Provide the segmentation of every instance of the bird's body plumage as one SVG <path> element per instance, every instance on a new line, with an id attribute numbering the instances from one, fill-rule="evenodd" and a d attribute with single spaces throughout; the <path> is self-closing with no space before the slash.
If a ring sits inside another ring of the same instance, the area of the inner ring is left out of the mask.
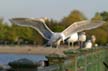
<path id="1" fill-rule="evenodd" d="M 72 43 L 72 48 L 74 43 L 74 42 L 78 41 L 78 33 L 75 33 L 71 34 L 71 35 L 67 40 L 69 48 L 70 47 L 70 43 Z"/>
<path id="2" fill-rule="evenodd" d="M 93 41 L 89 40 L 85 43 L 85 48 L 92 48 L 92 42 Z"/>
<path id="3" fill-rule="evenodd" d="M 68 41 L 76 42 L 78 39 L 78 33 L 73 33 L 70 37 L 70 39 Z"/>
<path id="4" fill-rule="evenodd" d="M 84 44 L 86 40 L 86 36 L 85 32 L 81 32 L 79 35 L 78 39 L 80 48 L 83 48 L 84 46 Z"/>
<path id="5" fill-rule="evenodd" d="M 79 36 L 79 41 L 83 42 L 86 41 L 86 37 L 85 32 L 82 32 Z"/>

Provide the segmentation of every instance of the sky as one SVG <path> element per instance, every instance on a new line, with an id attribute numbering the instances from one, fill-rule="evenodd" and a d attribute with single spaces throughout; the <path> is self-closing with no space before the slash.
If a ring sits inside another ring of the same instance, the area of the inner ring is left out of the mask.
<path id="1" fill-rule="evenodd" d="M 59 21 L 60 20 L 65 16 L 67 16 L 70 12 L 74 10 L 78 10 L 82 12 L 87 18 L 92 18 L 96 12 L 99 12 L 108 11 L 108 0 L 0 0 L 0 17 L 4 17 L 5 20 L 7 20 L 14 17 L 30 17 L 34 18 L 47 17 L 51 19 L 51 18 Z"/>

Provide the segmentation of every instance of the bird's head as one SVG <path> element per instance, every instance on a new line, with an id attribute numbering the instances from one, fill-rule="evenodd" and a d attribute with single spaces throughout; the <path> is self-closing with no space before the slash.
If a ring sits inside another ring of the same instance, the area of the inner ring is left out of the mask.
<path id="1" fill-rule="evenodd" d="M 48 19 L 47 17 L 43 17 L 43 18 L 46 22 Z"/>
<path id="2" fill-rule="evenodd" d="M 47 20 L 48 22 L 48 18 L 46 17 L 41 17 L 43 18 L 39 18 L 39 20 L 45 23 Z"/>

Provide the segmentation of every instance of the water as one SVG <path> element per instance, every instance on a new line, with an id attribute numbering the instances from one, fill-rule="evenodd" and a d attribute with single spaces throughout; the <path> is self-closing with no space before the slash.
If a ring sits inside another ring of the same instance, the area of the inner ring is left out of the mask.
<path id="1" fill-rule="evenodd" d="M 46 60 L 48 59 L 44 57 L 46 56 L 41 55 L 37 55 L 27 54 L 0 54 L 0 64 L 4 64 L 7 65 L 8 63 L 13 61 L 16 60 L 24 58 L 26 58 L 33 61 L 33 62 L 37 62 L 41 60 Z"/>

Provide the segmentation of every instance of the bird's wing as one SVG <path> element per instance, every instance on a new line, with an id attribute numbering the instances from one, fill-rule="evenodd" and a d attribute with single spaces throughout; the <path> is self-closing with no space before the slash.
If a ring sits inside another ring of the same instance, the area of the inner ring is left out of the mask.
<path id="1" fill-rule="evenodd" d="M 72 33 L 79 32 L 86 30 L 90 30 L 101 26 L 104 24 L 104 21 L 97 21 L 87 20 L 83 20 L 85 21 L 76 22 L 71 25 L 62 32 L 63 35 L 64 33 L 65 38 L 69 37 Z"/>
<path id="2" fill-rule="evenodd" d="M 44 21 L 44 20 L 37 19 L 25 18 L 13 18 L 9 20 L 12 21 L 10 22 L 17 24 L 15 25 L 23 26 L 30 27 L 38 31 L 42 36 L 43 37 L 47 40 L 49 40 L 51 37 L 53 33 L 47 26 Z"/>

